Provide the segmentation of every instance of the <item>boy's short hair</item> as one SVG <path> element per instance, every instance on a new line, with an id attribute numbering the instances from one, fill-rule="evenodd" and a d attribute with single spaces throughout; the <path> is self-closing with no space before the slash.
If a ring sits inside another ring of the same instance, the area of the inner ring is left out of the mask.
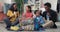
<path id="1" fill-rule="evenodd" d="M 51 3 L 48 2 L 43 5 L 51 8 Z"/>
<path id="2" fill-rule="evenodd" d="M 35 15 L 37 11 L 38 11 L 40 10 L 35 10 L 34 13 Z"/>

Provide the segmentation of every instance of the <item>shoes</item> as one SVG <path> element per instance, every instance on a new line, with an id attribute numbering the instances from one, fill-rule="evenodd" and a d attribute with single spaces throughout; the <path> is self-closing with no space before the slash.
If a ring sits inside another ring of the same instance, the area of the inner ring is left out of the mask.
<path id="1" fill-rule="evenodd" d="M 50 28 L 54 28 L 57 29 L 57 25 L 55 24 Z"/>
<path id="2" fill-rule="evenodd" d="M 7 27 L 5 28 L 9 31 L 13 31 L 15 30 L 11 30 L 11 29 Z"/>

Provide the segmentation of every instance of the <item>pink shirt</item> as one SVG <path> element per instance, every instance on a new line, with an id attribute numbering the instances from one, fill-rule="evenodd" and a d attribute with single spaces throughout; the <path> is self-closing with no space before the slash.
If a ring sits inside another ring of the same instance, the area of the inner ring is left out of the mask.
<path id="1" fill-rule="evenodd" d="M 29 12 L 24 13 L 26 14 L 23 13 L 23 17 L 24 16 L 27 18 L 32 18 L 33 16 L 33 14 Z"/>

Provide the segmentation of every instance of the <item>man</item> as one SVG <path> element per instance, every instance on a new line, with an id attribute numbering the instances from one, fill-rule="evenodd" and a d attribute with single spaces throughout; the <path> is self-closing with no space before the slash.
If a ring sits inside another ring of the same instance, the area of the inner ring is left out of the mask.
<path id="1" fill-rule="evenodd" d="M 53 10 L 49 8 L 51 8 L 51 4 L 50 3 L 46 3 L 44 4 L 45 8 L 46 11 L 43 12 L 43 16 L 45 19 L 46 20 L 51 20 L 53 23 L 54 25 L 50 28 L 57 28 L 56 24 L 55 23 L 57 20 L 57 13 Z"/>

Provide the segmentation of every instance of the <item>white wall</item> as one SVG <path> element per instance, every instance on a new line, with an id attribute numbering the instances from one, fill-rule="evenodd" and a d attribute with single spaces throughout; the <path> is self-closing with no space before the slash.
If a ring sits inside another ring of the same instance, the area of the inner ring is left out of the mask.
<path id="1" fill-rule="evenodd" d="M 0 2 L 3 2 L 3 0 L 0 0 Z"/>
<path id="2" fill-rule="evenodd" d="M 16 2 L 13 0 L 0 0 L 0 2 L 9 4 L 14 3 Z"/>
<path id="3" fill-rule="evenodd" d="M 4 0 L 4 4 L 5 3 L 11 4 L 11 0 Z"/>
<path id="4" fill-rule="evenodd" d="M 15 1 L 13 0 L 11 0 L 11 3 L 15 3 Z"/>

